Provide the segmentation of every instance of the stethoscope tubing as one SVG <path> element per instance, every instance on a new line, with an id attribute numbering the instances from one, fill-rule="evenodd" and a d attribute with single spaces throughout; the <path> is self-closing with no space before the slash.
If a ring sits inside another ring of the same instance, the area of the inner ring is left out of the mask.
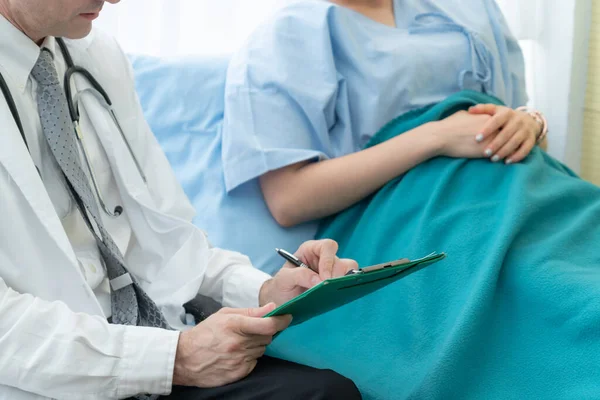
<path id="1" fill-rule="evenodd" d="M 83 155 L 84 162 L 89 173 L 92 184 L 100 205 L 105 213 L 112 217 L 117 217 L 121 215 L 123 211 L 123 207 L 118 205 L 112 210 L 108 208 L 101 192 L 94 169 L 91 163 L 89 154 L 80 125 L 79 98 L 81 93 L 77 93 L 73 96 L 70 83 L 74 74 L 80 74 L 89 82 L 93 90 L 91 92 L 109 113 L 112 120 L 116 126 L 134 162 L 143 181 L 147 184 L 147 180 L 140 163 L 134 153 L 130 143 L 126 136 L 113 108 L 111 100 L 107 93 L 100 84 L 90 72 L 84 68 L 75 65 L 66 44 L 62 38 L 55 38 L 63 55 L 67 68 L 64 79 L 64 89 L 71 119 L 73 123 L 76 138 Z M 29 148 L 20 116 L 13 97 L 4 78 L 0 72 L 0 88 L 19 131 L 28 150 Z"/>

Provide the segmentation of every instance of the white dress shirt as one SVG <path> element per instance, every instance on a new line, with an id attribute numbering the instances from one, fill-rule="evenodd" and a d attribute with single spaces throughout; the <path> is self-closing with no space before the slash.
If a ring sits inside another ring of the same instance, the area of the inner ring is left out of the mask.
<path id="1" fill-rule="evenodd" d="M 0 98 L 0 124 L 3 128 L 0 146 L 11 146 L 8 153 L 0 148 L 0 239 L 0 298 L 0 399 L 103 399 L 128 397 L 137 393 L 170 393 L 178 333 L 161 329 L 111 325 L 105 321 L 110 314 L 110 298 L 105 269 L 94 240 L 69 195 L 59 169 L 46 143 L 37 112 L 36 85 L 30 74 L 41 49 L 0 15 L 0 71 L 6 80 L 19 112 L 30 150 L 30 158 L 21 148 L 20 137 L 10 114 Z M 258 291 L 269 276 L 253 268 L 246 256 L 210 247 L 204 234 L 192 225 L 193 210 L 145 122 L 134 92 L 131 70 L 125 57 L 112 39 L 92 33 L 88 39 L 68 43 L 75 61 L 90 69 L 112 97 L 118 117 L 133 141 L 133 146 L 148 177 L 148 183 L 141 188 L 121 167 L 126 164 L 115 154 L 106 154 L 107 140 L 118 140 L 114 132 L 103 132 L 100 138 L 94 130 L 108 119 L 94 107 L 81 109 L 82 128 L 101 190 L 109 207 L 124 204 L 124 212 L 118 219 L 102 214 L 104 225 L 123 253 L 129 270 L 161 308 L 172 327 L 185 330 L 181 305 L 200 292 L 230 307 L 254 307 L 258 305 Z M 55 41 L 50 37 L 42 45 L 53 52 L 60 80 L 65 72 L 64 60 Z M 60 220 L 71 248 L 65 250 L 62 232 L 52 228 L 55 219 Z M 40 170 L 43 187 L 33 169 L 25 164 L 33 162 Z M 74 275 L 76 261 L 82 276 Z M 31 192 L 37 186 L 47 191 Z M 122 151 L 120 145 L 111 146 L 116 151 Z M 3 217 L 15 222 L 10 227 Z M 88 296 L 89 289 L 93 290 L 93 301 Z"/>

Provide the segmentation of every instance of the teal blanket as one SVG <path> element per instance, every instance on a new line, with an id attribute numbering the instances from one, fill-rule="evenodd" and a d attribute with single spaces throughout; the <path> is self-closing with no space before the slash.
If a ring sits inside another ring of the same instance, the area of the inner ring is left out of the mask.
<path id="1" fill-rule="evenodd" d="M 586 182 L 537 147 L 524 162 L 514 165 L 494 164 L 487 160 L 472 160 L 438 157 L 422 164 L 388 184 L 372 196 L 323 223 L 320 237 L 330 237 L 339 241 L 341 256 L 354 258 L 363 266 L 403 257 L 421 257 L 434 251 L 447 253 L 447 258 L 375 293 L 283 332 L 270 347 L 267 354 L 321 368 L 331 368 L 355 381 L 366 399 L 600 399 L 600 188 Z M 369 145 L 379 143 L 429 121 L 435 121 L 474 104 L 499 101 L 479 93 L 461 92 L 436 105 L 399 117 L 379 132 Z"/>

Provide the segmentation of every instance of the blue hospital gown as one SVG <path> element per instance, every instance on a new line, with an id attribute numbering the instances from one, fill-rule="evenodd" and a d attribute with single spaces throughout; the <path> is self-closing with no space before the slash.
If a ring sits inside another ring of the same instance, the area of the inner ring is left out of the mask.
<path id="1" fill-rule="evenodd" d="M 266 207 L 257 178 L 266 173 L 301 161 L 330 159 L 359 151 L 377 131 L 394 118 L 411 110 L 439 102 L 457 91 L 468 89 L 493 95 L 513 107 L 526 104 L 523 55 L 494 0 L 394 0 L 396 27 L 388 27 L 350 9 L 324 1 L 298 1 L 282 9 L 255 31 L 244 46 L 233 57 L 229 65 L 225 94 L 225 112 L 222 135 L 222 158 L 225 189 L 233 199 L 244 198 L 251 221 L 240 215 L 240 224 L 252 225 L 250 231 L 259 232 L 259 237 L 241 237 L 231 247 L 249 255 L 257 267 L 273 273 L 282 263 L 272 250 L 277 246 L 293 251 L 302 241 L 314 238 L 319 222 L 311 222 L 289 229 L 278 226 Z"/>

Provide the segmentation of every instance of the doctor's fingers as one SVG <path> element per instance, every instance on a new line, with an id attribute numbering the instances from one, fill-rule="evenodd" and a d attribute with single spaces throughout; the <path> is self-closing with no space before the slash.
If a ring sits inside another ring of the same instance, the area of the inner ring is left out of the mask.
<path id="1" fill-rule="evenodd" d="M 281 316 L 265 318 L 256 318 L 240 316 L 236 318 L 235 325 L 235 329 L 239 334 L 252 337 L 257 336 L 273 336 L 277 333 L 287 328 L 291 322 L 292 318 L 290 314 L 289 315 Z"/>
<path id="2" fill-rule="evenodd" d="M 271 344 L 274 336 L 262 335 L 245 335 L 245 344 L 246 342 L 245 348 L 248 350 L 259 348 L 263 348 Z"/>
<path id="3" fill-rule="evenodd" d="M 269 344 L 273 341 L 272 336 L 250 335 L 239 335 L 232 340 L 230 339 L 224 341 L 223 345 L 224 345 L 223 349 L 228 353 L 235 353 L 248 358 L 248 359 L 261 357 Z"/>
<path id="4" fill-rule="evenodd" d="M 263 356 L 266 351 L 266 346 L 260 346 L 258 347 L 252 348 L 247 350 L 244 358 L 246 362 L 251 363 L 257 360 L 261 357 Z"/>
<path id="5" fill-rule="evenodd" d="M 223 308 L 217 313 L 219 314 L 238 315 L 251 317 L 260 318 L 264 316 L 275 309 L 276 305 L 273 303 L 269 303 L 261 307 L 255 308 Z"/>
<path id="6" fill-rule="evenodd" d="M 253 354 L 257 351 L 264 350 L 265 347 L 271 344 L 274 335 L 250 334 L 243 333 L 239 330 L 229 330 L 228 334 L 222 335 L 226 339 L 224 343 L 226 351 L 231 352 L 246 354 L 250 353 Z M 259 358 L 263 353 L 258 353 Z"/>
<path id="7" fill-rule="evenodd" d="M 320 240 L 314 240 L 303 243 L 297 251 L 297 256 L 305 260 L 312 269 L 318 272 L 322 280 L 328 279 L 332 277 L 333 269 L 336 259 L 336 254 L 338 250 L 338 244 L 334 240 L 328 239 L 324 239 Z"/>
<path id="8" fill-rule="evenodd" d="M 290 276 L 291 280 L 286 277 L 286 281 L 290 282 L 289 287 L 291 288 L 296 287 L 300 287 L 305 289 L 309 289 L 323 281 L 321 276 L 313 271 L 305 268 L 296 268 L 280 272 L 282 274 L 284 273 Z M 358 268 L 358 265 L 356 261 L 348 259 L 341 259 L 335 255 L 334 258 L 333 267 L 331 271 L 331 277 L 337 277 L 344 276 L 349 271 Z"/>
<path id="9" fill-rule="evenodd" d="M 284 290 L 290 291 L 299 287 L 305 289 L 309 289 L 318 284 L 322 281 L 318 273 L 310 269 L 299 267 L 287 270 L 282 270 L 280 271 L 282 282 L 285 281 Z"/>
<path id="10" fill-rule="evenodd" d="M 355 260 L 349 259 L 341 259 L 336 257 L 336 261 L 334 265 L 333 273 L 333 277 L 338 277 L 346 275 L 349 271 L 353 270 L 358 269 L 358 264 Z"/>

